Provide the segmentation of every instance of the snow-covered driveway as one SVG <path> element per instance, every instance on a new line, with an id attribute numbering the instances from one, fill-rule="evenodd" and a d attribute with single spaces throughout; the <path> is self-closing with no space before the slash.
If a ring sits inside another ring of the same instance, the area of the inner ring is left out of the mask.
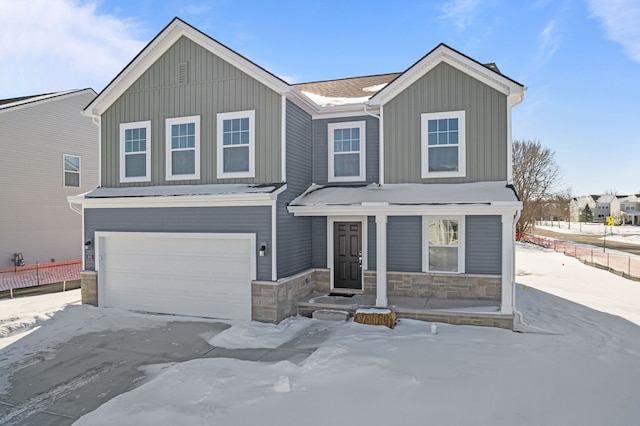
<path id="1" fill-rule="evenodd" d="M 177 351 L 199 347 L 225 351 L 229 358 L 201 358 L 183 362 L 165 360 L 163 350 L 155 345 L 153 336 L 188 319 L 152 316 L 70 305 L 28 336 L 0 351 L 0 369 L 15 369 L 17 360 L 42 358 L 44 366 L 33 365 L 19 370 L 3 387 L 9 398 L 17 390 L 16 374 L 38 370 L 44 379 L 84 359 L 63 357 L 60 351 L 69 346 L 81 347 L 85 358 L 103 349 L 114 354 L 101 370 L 79 369 L 79 376 L 68 383 L 71 387 L 94 376 L 109 377 L 117 373 L 118 365 L 138 356 L 147 358 L 148 365 L 128 376 L 131 390 L 117 396 L 75 422 L 79 425 L 168 424 L 209 425 L 240 425 L 258 422 L 265 426 L 302 423 L 309 425 L 342 424 L 388 425 L 396 422 L 447 425 L 475 424 L 510 425 L 633 425 L 640 419 L 640 302 L 640 284 L 578 263 L 576 259 L 535 247 L 518 244 L 517 263 L 518 277 L 517 304 L 529 326 L 519 325 L 520 334 L 500 329 L 438 324 L 437 334 L 430 334 L 430 324 L 403 319 L 395 329 L 347 323 L 332 323 L 320 348 L 304 360 L 269 362 L 237 359 L 233 354 L 279 346 L 302 329 L 324 331 L 326 323 L 298 317 L 276 326 L 249 322 L 240 322 L 218 333 L 225 325 L 211 332 L 204 321 L 203 329 L 180 330 Z M 14 424 L 31 424 L 27 420 L 46 413 L 34 412 L 31 418 Z M 29 401 L 33 408 L 41 400 L 33 397 Z M 126 389 L 117 388 L 103 400 Z M 62 405 L 63 397 L 53 404 Z M 94 344 L 86 343 L 90 335 Z"/>

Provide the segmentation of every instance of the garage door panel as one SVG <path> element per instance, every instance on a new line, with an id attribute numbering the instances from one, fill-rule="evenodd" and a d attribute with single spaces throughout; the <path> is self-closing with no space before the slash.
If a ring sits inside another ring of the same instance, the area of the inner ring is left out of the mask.
<path id="1" fill-rule="evenodd" d="M 103 289 L 101 306 L 143 311 L 232 319 L 251 319 L 251 260 L 253 244 L 250 239 L 200 238 L 181 237 L 178 233 L 159 237 L 145 237 L 138 234 L 134 237 L 123 235 L 104 237 L 101 256 L 101 278 Z"/>

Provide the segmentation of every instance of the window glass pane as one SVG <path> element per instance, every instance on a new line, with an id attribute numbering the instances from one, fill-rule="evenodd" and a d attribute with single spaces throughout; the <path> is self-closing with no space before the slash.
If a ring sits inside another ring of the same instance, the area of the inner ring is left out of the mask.
<path id="1" fill-rule="evenodd" d="M 437 143 L 437 133 L 429 133 L 428 136 L 428 145 L 436 145 Z"/>
<path id="2" fill-rule="evenodd" d="M 342 140 L 342 130 L 340 129 L 334 129 L 334 141 L 338 141 Z"/>
<path id="3" fill-rule="evenodd" d="M 360 176 L 360 158 L 359 154 L 341 154 L 334 156 L 334 175 L 337 177 L 356 176 Z"/>
<path id="4" fill-rule="evenodd" d="M 132 129 L 126 129 L 125 132 L 125 141 L 128 140 L 130 140 L 132 137 Z"/>
<path id="5" fill-rule="evenodd" d="M 232 125 L 232 126 L 231 130 L 235 132 L 239 131 L 240 129 L 240 120 L 238 119 L 233 119 L 232 121 L 231 119 Z"/>
<path id="6" fill-rule="evenodd" d="M 351 144 L 351 147 L 352 151 L 360 151 L 360 141 L 358 140 L 353 140 Z"/>
<path id="7" fill-rule="evenodd" d="M 248 131 L 249 129 L 249 118 L 242 118 L 241 121 L 240 129 L 244 131 Z"/>
<path id="8" fill-rule="evenodd" d="M 448 119 L 449 128 L 447 128 L 451 131 L 454 130 L 458 130 L 458 118 Z"/>
<path id="9" fill-rule="evenodd" d="M 458 133 L 457 131 L 453 131 L 449 133 L 449 144 L 458 144 Z"/>
<path id="10" fill-rule="evenodd" d="M 223 136 L 223 145 L 231 145 L 231 133 L 224 133 Z"/>
<path id="11" fill-rule="evenodd" d="M 80 174 L 76 172 L 65 172 L 64 174 L 64 178 L 65 180 L 64 185 L 68 187 L 77 187 L 81 186 L 79 184 Z"/>
<path id="12" fill-rule="evenodd" d="M 359 139 L 360 137 L 360 129 L 358 128 L 355 128 L 351 129 L 351 138 L 354 139 Z"/>
<path id="13" fill-rule="evenodd" d="M 187 147 L 191 148 L 195 148 L 195 137 L 193 133 L 187 137 Z"/>
<path id="14" fill-rule="evenodd" d="M 351 150 L 351 142 L 348 140 L 343 140 L 342 145 L 342 152 L 350 152 Z"/>
<path id="15" fill-rule="evenodd" d="M 429 247 L 429 270 L 433 271 L 454 272 L 458 272 L 458 247 Z"/>
<path id="16" fill-rule="evenodd" d="M 172 137 L 171 142 L 171 148 L 173 149 L 177 149 L 181 146 L 179 146 L 180 141 L 179 136 L 174 136 L 176 137 Z"/>
<path id="17" fill-rule="evenodd" d="M 458 220 L 429 220 L 428 241 L 430 245 L 458 245 Z"/>
<path id="18" fill-rule="evenodd" d="M 172 137 L 176 137 L 179 136 L 179 125 L 172 125 L 171 128 L 171 135 Z"/>
<path id="19" fill-rule="evenodd" d="M 448 120 L 446 119 L 441 119 L 439 120 L 438 121 L 438 131 L 442 132 L 448 130 Z"/>
<path id="20" fill-rule="evenodd" d="M 66 156 L 65 154 L 64 159 L 64 165 L 65 171 L 70 171 L 79 172 L 80 166 L 80 161 L 79 157 L 71 156 Z"/>
<path id="21" fill-rule="evenodd" d="M 139 143 L 139 151 L 143 151 L 142 152 L 146 151 L 146 140 L 141 140 Z"/>
<path id="22" fill-rule="evenodd" d="M 446 145 L 448 142 L 448 133 L 438 133 L 438 144 L 441 145 Z"/>
<path id="23" fill-rule="evenodd" d="M 249 146 L 232 146 L 234 147 L 225 148 L 223 151 L 224 158 L 223 165 L 223 172 L 245 172 L 249 171 Z"/>
<path id="24" fill-rule="evenodd" d="M 342 142 L 340 141 L 334 141 L 334 152 L 342 152 Z"/>
<path id="25" fill-rule="evenodd" d="M 231 131 L 231 120 L 223 120 L 223 132 L 227 132 Z"/>
<path id="26" fill-rule="evenodd" d="M 428 120 L 428 132 L 436 132 L 437 130 L 437 121 L 435 120 Z"/>
<path id="27" fill-rule="evenodd" d="M 458 171 L 458 146 L 450 147 L 443 147 L 437 146 L 428 148 L 429 149 L 428 156 L 428 168 L 429 172 L 452 171 Z"/>
<path id="28" fill-rule="evenodd" d="M 195 174 L 195 150 L 186 150 L 184 151 L 176 151 L 172 152 L 172 175 L 178 175 Z"/>
<path id="29" fill-rule="evenodd" d="M 239 144 L 240 142 L 240 133 L 236 132 L 232 133 L 232 144 L 235 145 Z"/>
<path id="30" fill-rule="evenodd" d="M 142 177 L 146 176 L 146 154 L 130 154 L 125 156 L 125 177 Z"/>
<path id="31" fill-rule="evenodd" d="M 194 135 L 195 133 L 195 123 L 188 123 L 187 126 L 187 134 L 190 135 Z"/>
<path id="32" fill-rule="evenodd" d="M 142 139 L 146 139 L 146 128 L 140 128 L 139 131 L 139 137 L 142 141 Z"/>

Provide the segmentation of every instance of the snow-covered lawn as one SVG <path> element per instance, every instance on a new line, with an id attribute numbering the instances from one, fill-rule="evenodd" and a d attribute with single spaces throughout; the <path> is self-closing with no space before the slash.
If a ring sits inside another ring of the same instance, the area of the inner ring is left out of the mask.
<path id="1" fill-rule="evenodd" d="M 604 237 L 604 233 L 606 230 L 606 239 L 609 241 L 615 241 L 633 244 L 640 244 L 640 226 L 631 226 L 629 225 L 609 227 L 601 223 L 581 223 L 571 222 L 571 225 L 567 222 L 539 222 L 535 228 L 543 229 L 559 233 L 570 234 L 578 234 L 599 236 L 602 240 Z"/>
<path id="2" fill-rule="evenodd" d="M 201 425 L 290 424 L 320 425 L 337 424 L 389 425 L 397 423 L 447 425 L 637 425 L 640 417 L 640 284 L 588 266 L 561 254 L 533 246 L 517 244 L 517 305 L 529 327 L 520 324 L 520 333 L 491 328 L 437 324 L 437 334 L 431 334 L 429 323 L 402 319 L 395 329 L 352 323 L 325 323 L 333 329 L 325 343 L 300 366 L 285 361 L 273 364 L 225 359 L 201 359 L 169 365 L 153 365 L 144 369 L 153 378 L 129 393 L 120 395 L 78 420 L 76 425 L 169 424 Z M 84 323 L 93 331 L 102 324 L 137 327 L 156 320 L 139 313 L 117 320 L 124 312 L 72 305 L 42 325 L 41 331 L 49 327 L 58 338 L 45 339 L 42 345 L 51 345 L 67 336 L 59 330 L 66 327 L 81 335 Z M 237 323 L 211 340 L 210 344 L 234 347 L 269 347 L 279 343 L 277 330 L 287 335 L 315 320 L 297 317 L 276 326 L 249 322 Z M 0 351 L 0 368 L 5 368 L 4 353 Z M 4 317 L 7 304 L 1 303 L 0 317 Z M 57 295 L 51 297 L 52 305 L 65 305 L 56 301 Z M 41 313 L 21 311 L 36 318 Z"/>

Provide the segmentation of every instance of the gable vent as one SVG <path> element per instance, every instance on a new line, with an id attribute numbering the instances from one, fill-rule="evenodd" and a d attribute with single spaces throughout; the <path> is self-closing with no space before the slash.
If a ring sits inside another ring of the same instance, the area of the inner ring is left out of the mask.
<path id="1" fill-rule="evenodd" d="M 188 62 L 178 63 L 178 84 L 186 84 L 188 81 Z"/>

